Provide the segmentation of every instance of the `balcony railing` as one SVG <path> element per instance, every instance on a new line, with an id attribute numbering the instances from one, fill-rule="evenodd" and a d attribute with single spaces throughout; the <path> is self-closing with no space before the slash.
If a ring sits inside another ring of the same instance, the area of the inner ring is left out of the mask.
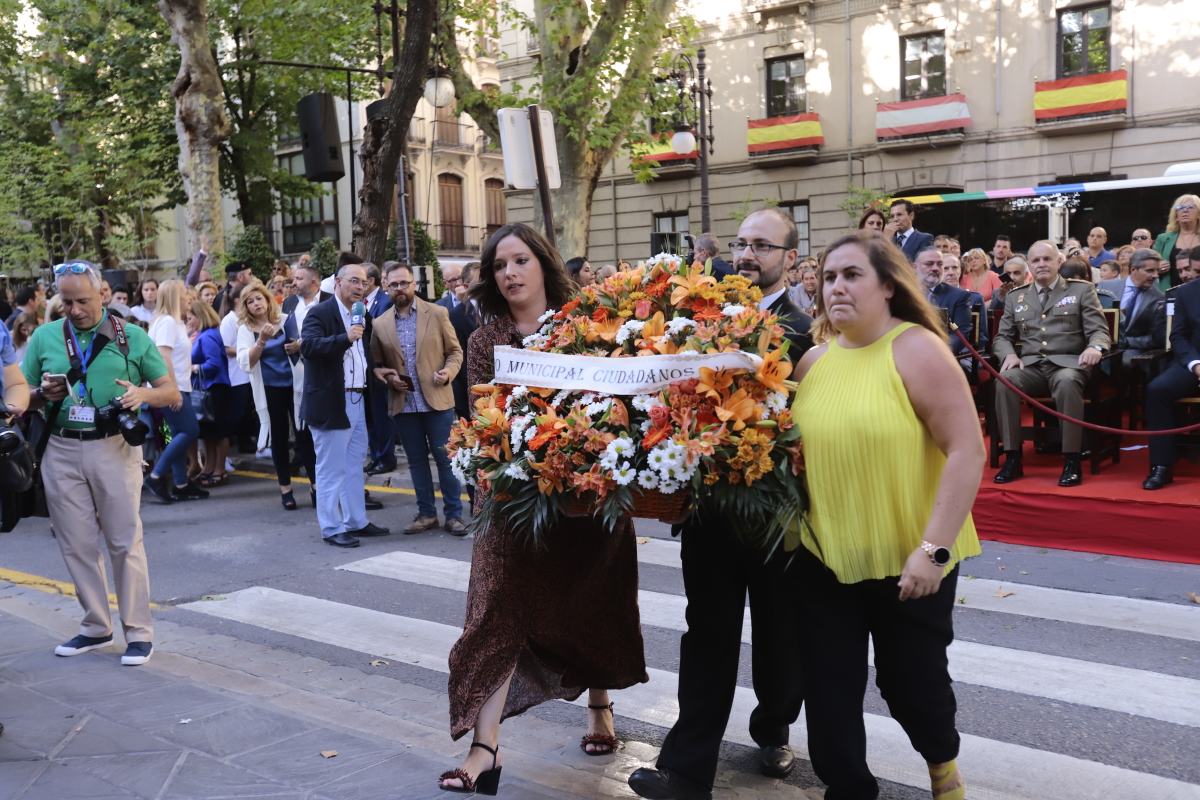
<path id="1" fill-rule="evenodd" d="M 877 139 L 881 145 L 892 143 L 923 142 L 932 136 L 945 137 L 961 133 L 972 123 L 966 95 L 957 93 L 949 95 L 886 103 L 877 103 L 876 122 Z"/>
<path id="2" fill-rule="evenodd" d="M 433 138 L 433 146 L 435 150 L 450 150 L 468 152 L 473 152 L 475 148 L 474 137 L 468 127 L 460 123 L 441 120 L 435 120 L 433 124 L 434 129 Z"/>
<path id="3" fill-rule="evenodd" d="M 439 244 L 439 251 L 472 254 L 479 254 L 490 230 L 476 226 L 469 226 L 454 222 L 444 222 L 436 225 L 436 234 Z"/>
<path id="4" fill-rule="evenodd" d="M 1128 77 L 1125 69 L 1115 71 L 1035 83 L 1034 104 L 1035 121 L 1039 130 L 1068 128 L 1077 131 L 1080 124 L 1087 126 L 1095 125 L 1108 126 L 1124 124 L 1128 103 Z"/>
<path id="5" fill-rule="evenodd" d="M 753 160 L 762 160 L 811 156 L 825 143 L 819 113 L 801 113 L 747 121 L 747 139 L 748 157 Z"/>

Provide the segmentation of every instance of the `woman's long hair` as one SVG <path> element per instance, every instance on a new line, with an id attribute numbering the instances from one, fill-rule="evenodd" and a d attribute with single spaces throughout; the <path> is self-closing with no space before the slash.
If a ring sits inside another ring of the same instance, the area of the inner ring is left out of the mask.
<path id="1" fill-rule="evenodd" d="M 177 279 L 169 279 L 159 285 L 156 303 L 155 316 L 168 315 L 179 321 L 183 321 L 188 309 L 188 289 L 182 281 Z"/>
<path id="2" fill-rule="evenodd" d="M 528 247 L 541 266 L 548 308 L 559 309 L 577 290 L 573 282 L 566 273 L 562 259 L 557 251 L 543 235 L 524 223 L 510 223 L 499 228 L 488 240 L 481 255 L 479 281 L 469 290 L 470 297 L 478 302 L 484 320 L 490 320 L 509 313 L 509 306 L 499 289 L 495 274 L 497 248 L 501 241 L 510 236 L 516 236 Z"/>
<path id="3" fill-rule="evenodd" d="M 873 216 L 879 216 L 882 223 L 886 226 L 888 219 L 879 209 L 873 208 L 867 208 L 859 219 L 857 227 L 858 230 L 867 230 L 866 225 L 867 221 Z"/>
<path id="4" fill-rule="evenodd" d="M 278 325 L 281 319 L 280 308 L 274 297 L 260 281 L 254 280 L 245 286 L 239 297 L 237 305 L 237 317 L 240 324 L 251 327 L 252 320 L 247 309 L 247 302 L 254 294 L 259 294 L 266 300 L 267 306 L 264 320 L 272 325 Z"/>
<path id="5" fill-rule="evenodd" d="M 835 337 L 839 333 L 827 316 L 823 294 L 824 264 L 831 253 L 844 246 L 856 246 L 864 251 L 882 287 L 892 287 L 893 295 L 889 302 L 890 313 L 897 318 L 924 327 L 939 337 L 945 337 L 946 331 L 939 314 L 929 302 L 917 281 L 915 270 L 901 250 L 879 232 L 859 231 L 842 236 L 827 248 L 822 255 L 818 272 L 818 287 L 815 300 L 815 317 L 812 328 L 814 342 L 823 343 Z"/>
<path id="6" fill-rule="evenodd" d="M 1200 197 L 1194 194 L 1184 194 L 1175 199 L 1171 206 L 1166 227 L 1166 231 L 1172 233 L 1176 233 L 1180 232 L 1175 206 L 1185 203 L 1190 203 L 1196 206 L 1200 215 Z M 1198 230 L 1200 230 L 1200 224 L 1198 224 Z"/>
<path id="7" fill-rule="evenodd" d="M 218 328 L 220 324 L 220 319 L 210 304 L 198 298 L 190 304 L 190 312 L 196 319 L 198 323 L 197 332 L 212 328 Z"/>

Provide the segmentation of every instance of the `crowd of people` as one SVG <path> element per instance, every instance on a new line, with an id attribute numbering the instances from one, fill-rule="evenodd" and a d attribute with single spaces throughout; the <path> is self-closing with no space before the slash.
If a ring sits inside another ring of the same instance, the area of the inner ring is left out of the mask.
<path id="1" fill-rule="evenodd" d="M 875 643 L 877 679 L 890 709 L 926 762 L 935 798 L 964 797 L 947 657 L 958 562 L 980 552 L 970 512 L 986 457 L 971 383 L 979 380 L 976 351 L 996 360 L 1003 376 L 994 400 L 1005 463 L 993 479 L 1002 484 L 1023 477 L 1019 388 L 1080 419 L 1090 373 L 1172 347 L 1144 388 L 1148 427 L 1172 427 L 1174 399 L 1198 392 L 1200 352 L 1200 198 L 1187 193 L 1174 201 L 1164 234 L 1131 231 L 1130 244 L 1109 250 L 1105 229 L 1092 229 L 1086 246 L 996 237 L 989 250 L 962 247 L 954 237 L 920 232 L 911 202 L 865 211 L 857 227 L 812 259 L 799 257 L 796 224 L 777 208 L 747 215 L 727 248 L 707 233 L 696 238 L 694 255 L 719 277 L 739 273 L 762 290 L 762 304 L 785 323 L 798 391 L 793 412 L 805 441 L 811 512 L 798 560 L 747 551 L 737 536 L 739 521 L 696 514 L 680 527 L 689 615 L 679 663 L 679 714 L 655 765 L 633 772 L 628 782 L 644 798 L 709 798 L 733 697 L 746 596 L 754 619 L 755 710 L 750 725 L 764 775 L 786 776 L 794 763 L 787 730 L 806 707 L 813 767 L 835 797 L 873 798 L 879 789 L 867 766 L 862 716 L 868 638 Z M 492 380 L 492 346 L 516 346 L 580 288 L 630 266 L 561 258 L 543 235 L 513 223 L 491 236 L 479 261 L 445 269 L 446 293 L 432 302 L 418 297 L 415 270 L 403 262 L 370 263 L 343 252 L 334 275 L 322 276 L 307 257 L 279 265 L 265 284 L 240 261 L 227 265 L 221 286 L 211 279 L 202 247 L 184 277 L 114 288 L 85 260 L 55 266 L 53 295 L 36 285 L 16 290 L 0 338 L 4 399 L 12 413 L 45 408 L 50 430 L 43 462 L 50 516 L 85 614 L 79 635 L 55 649 L 58 656 L 78 655 L 113 641 L 101 550 L 110 551 L 130 666 L 151 658 L 153 633 L 139 506 L 142 487 L 160 503 L 203 500 L 229 481 L 230 455 L 249 426 L 254 452 L 272 459 L 283 510 L 297 509 L 292 477 L 304 472 L 323 541 L 343 549 L 391 531 L 370 521 L 365 475 L 396 469 L 396 442 L 403 448 L 417 498 L 417 515 L 403 532 L 467 534 L 471 514 L 445 452 L 451 424 L 471 414 L 469 386 Z M 590 756 L 618 748 L 610 691 L 648 680 L 640 631 L 632 519 L 611 533 L 575 518 L 543 551 L 523 551 L 485 519 L 475 540 L 465 630 L 450 656 L 450 718 L 453 738 L 473 733 L 466 760 L 438 780 L 445 791 L 496 793 L 500 771 L 500 722 L 548 699 L 588 696 L 589 722 L 580 746 Z M 1082 431 L 1070 422 L 1062 424 L 1063 487 L 1081 483 Z M 1173 481 L 1174 438 L 1153 438 L 1148 491 Z M 1113 338 L 1103 309 L 1120 314 Z M 823 647 L 800 646 L 816 634 Z"/>

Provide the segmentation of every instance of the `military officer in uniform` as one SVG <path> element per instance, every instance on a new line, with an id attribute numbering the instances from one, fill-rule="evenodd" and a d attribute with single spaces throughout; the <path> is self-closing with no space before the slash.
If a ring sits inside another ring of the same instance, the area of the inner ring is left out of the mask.
<path id="1" fill-rule="evenodd" d="M 992 352 L 1001 360 L 1002 375 L 1028 395 L 1051 394 L 1059 411 L 1080 420 L 1084 412 L 1083 392 L 1091 370 L 1112 344 L 1095 287 L 1088 281 L 1061 278 L 1058 247 L 1049 241 L 1039 241 L 1029 248 L 1028 259 L 1033 281 L 1009 292 Z M 999 382 L 996 388 L 996 408 L 1006 461 L 994 478 L 995 483 L 1008 483 L 1023 476 L 1021 457 L 1020 398 Z M 1058 482 L 1061 487 L 1082 484 L 1081 452 L 1082 430 L 1077 424 L 1062 423 L 1063 472 Z"/>

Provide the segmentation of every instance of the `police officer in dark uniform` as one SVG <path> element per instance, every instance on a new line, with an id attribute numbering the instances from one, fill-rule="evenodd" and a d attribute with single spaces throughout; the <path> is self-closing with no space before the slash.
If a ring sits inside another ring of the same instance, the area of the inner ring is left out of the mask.
<path id="1" fill-rule="evenodd" d="M 1064 279 L 1059 275 L 1060 255 L 1056 244 L 1041 240 L 1028 249 L 1028 259 L 1033 281 L 1008 293 L 992 352 L 1001 360 L 1002 375 L 1028 395 L 1051 394 L 1060 413 L 1082 420 L 1084 409 L 1083 393 L 1091 370 L 1111 346 L 1111 339 L 1095 287 L 1089 281 Z M 1008 483 L 1023 476 L 1021 458 L 1020 397 L 999 382 L 996 388 L 996 408 L 1006 461 L 994 478 L 995 483 Z M 1062 423 L 1063 471 L 1058 483 L 1065 487 L 1082 484 L 1081 452 L 1082 430 L 1077 424 Z"/>

